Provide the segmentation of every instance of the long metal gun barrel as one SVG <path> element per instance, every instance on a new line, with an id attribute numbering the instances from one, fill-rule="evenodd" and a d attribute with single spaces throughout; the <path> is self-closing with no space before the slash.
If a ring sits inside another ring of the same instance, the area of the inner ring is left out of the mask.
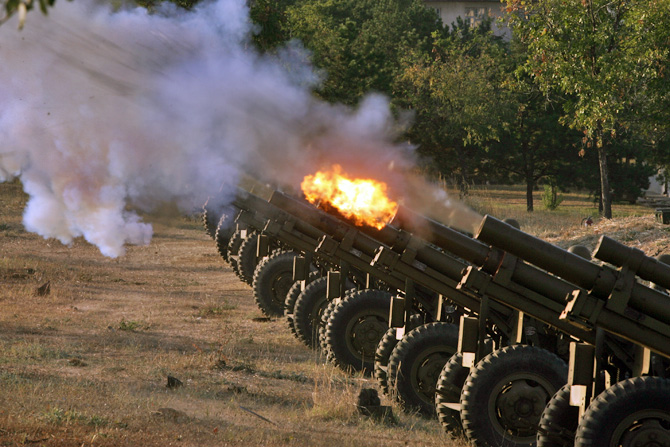
<path id="1" fill-rule="evenodd" d="M 486 216 L 479 227 L 476 238 L 513 254 L 551 273 L 590 291 L 592 295 L 607 300 L 613 295 L 628 288 L 626 305 L 635 310 L 670 325 L 670 300 L 667 295 L 651 289 L 636 281 L 633 274 L 630 279 L 622 278 L 613 268 L 598 265 L 542 240 L 534 237 L 490 216 Z M 599 255 L 617 263 L 626 265 L 626 256 L 631 253 L 628 248 L 622 249 L 617 245 L 606 242 L 599 250 Z M 652 258 L 639 254 L 639 266 L 651 266 L 645 269 L 646 276 L 661 280 L 662 284 L 669 280 L 658 277 L 668 270 L 664 266 Z"/>
<path id="2" fill-rule="evenodd" d="M 656 284 L 670 290 L 670 267 L 654 258 L 647 257 L 642 251 L 622 244 L 606 236 L 601 236 L 598 244 L 594 252 L 594 257 L 603 261 L 619 267 L 627 266 L 634 269 L 640 278 L 651 281 Z"/>

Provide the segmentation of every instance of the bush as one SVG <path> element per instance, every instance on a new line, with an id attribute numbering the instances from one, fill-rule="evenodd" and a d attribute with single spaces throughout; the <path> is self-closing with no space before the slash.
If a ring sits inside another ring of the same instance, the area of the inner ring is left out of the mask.
<path id="1" fill-rule="evenodd" d="M 545 208 L 552 211 L 558 208 L 563 200 L 562 196 L 558 194 L 560 189 L 554 184 L 544 184 L 544 190 L 542 196 L 542 201 Z"/>

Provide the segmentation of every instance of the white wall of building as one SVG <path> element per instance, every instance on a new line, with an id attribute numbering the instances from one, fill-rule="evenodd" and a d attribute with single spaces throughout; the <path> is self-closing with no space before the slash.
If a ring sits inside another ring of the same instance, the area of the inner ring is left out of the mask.
<path id="1" fill-rule="evenodd" d="M 479 22 L 485 13 L 495 18 L 500 18 L 503 14 L 504 5 L 499 1 L 439 1 L 425 0 L 426 7 L 437 10 L 445 26 L 451 27 L 451 24 L 456 22 L 458 16 L 474 25 Z M 498 22 L 494 20 L 493 25 L 493 30 L 496 35 L 505 35 L 509 36 L 510 30 L 504 26 L 501 26 Z"/>

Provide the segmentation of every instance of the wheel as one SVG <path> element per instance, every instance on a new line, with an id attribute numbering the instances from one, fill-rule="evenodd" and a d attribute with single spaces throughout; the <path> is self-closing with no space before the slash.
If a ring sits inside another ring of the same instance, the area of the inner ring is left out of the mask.
<path id="1" fill-rule="evenodd" d="M 444 366 L 441 372 L 436 385 L 435 400 L 435 406 L 438 418 L 444 430 L 453 436 L 463 436 L 463 429 L 461 421 L 460 412 L 451 408 L 447 407 L 447 403 L 460 403 L 460 396 L 465 382 L 471 369 L 462 366 L 462 361 L 463 357 L 461 353 L 455 353 L 447 362 Z"/>
<path id="2" fill-rule="evenodd" d="M 297 254 L 293 252 L 276 252 L 265 258 L 259 264 L 254 272 L 253 285 L 254 297 L 257 305 L 264 314 L 271 317 L 275 317 L 282 316 L 284 312 L 284 304 L 288 293 L 293 285 L 293 261 Z"/>
<path id="3" fill-rule="evenodd" d="M 355 291 L 347 295 L 332 309 L 326 328 L 325 338 L 332 362 L 344 370 L 361 371 L 368 374 L 372 374 L 374 370 L 374 362 L 376 347 L 388 328 L 388 319 L 391 296 L 389 292 L 373 289 Z"/>
<path id="4" fill-rule="evenodd" d="M 539 424 L 537 439 L 537 447 L 573 447 L 575 442 L 575 433 L 577 429 L 579 420 L 579 408 L 569 404 L 570 392 L 570 385 L 564 385 L 549 401 L 542 414 Z"/>
<path id="5" fill-rule="evenodd" d="M 216 233 L 219 216 L 215 213 L 213 208 L 209 204 L 209 197 L 207 201 L 203 206 L 203 211 L 202 215 L 203 225 L 207 234 L 214 239 Z"/>
<path id="6" fill-rule="evenodd" d="M 588 407 L 577 429 L 575 447 L 595 446 L 614 447 L 653 447 L 670 445 L 670 380 L 658 377 L 638 377 L 620 382 L 603 391 Z"/>
<path id="7" fill-rule="evenodd" d="M 244 282 L 250 285 L 252 285 L 255 270 L 260 260 L 257 256 L 258 238 L 258 233 L 254 232 L 250 232 L 247 237 L 240 246 L 238 253 L 238 258 L 237 267 L 235 271 L 239 278 Z"/>
<path id="8" fill-rule="evenodd" d="M 307 285 L 297 298 L 294 308 L 293 315 L 293 322 L 298 339 L 310 348 L 316 348 L 317 339 L 315 335 L 322 312 L 329 303 L 326 296 L 327 290 L 327 277 L 321 277 Z"/>
<path id="9" fill-rule="evenodd" d="M 244 240 L 241 235 L 241 232 L 238 230 L 233 233 L 225 249 L 226 255 L 222 255 L 226 261 L 227 260 L 235 272 L 237 268 L 238 259 L 237 256 L 238 252 L 241 245 Z M 217 248 L 219 248 L 219 252 L 221 255 L 222 251 L 219 247 L 218 240 L 217 238 Z"/>
<path id="10" fill-rule="evenodd" d="M 389 395 L 389 390 L 387 377 L 387 370 L 388 362 L 393 350 L 399 341 L 396 337 L 396 328 L 389 328 L 378 344 L 375 354 L 374 373 L 375 378 L 380 388 L 384 394 Z M 423 317 L 419 314 L 411 315 L 405 330 L 408 332 L 422 324 Z"/>
<path id="11" fill-rule="evenodd" d="M 461 394 L 461 419 L 466 436 L 472 444 L 478 447 L 489 446 L 535 446 L 537 430 L 541 415 L 549 400 L 567 382 L 567 366 L 558 356 L 541 348 L 525 345 L 514 345 L 497 350 L 483 358 L 469 373 Z"/>
<path id="12" fill-rule="evenodd" d="M 287 293 L 284 305 L 284 316 L 287 324 L 292 334 L 297 337 L 293 317 L 295 303 L 297 299 L 302 291 L 302 281 L 295 281 L 292 285 Z M 320 272 L 315 271 L 310 273 L 309 276 L 308 284 L 320 277 Z"/>
<path id="13" fill-rule="evenodd" d="M 321 318 L 318 329 L 319 345 L 321 351 L 326 357 L 327 361 L 334 362 L 334 357 L 328 346 L 326 335 L 328 321 L 333 310 L 337 305 L 341 299 L 334 299 L 336 300 L 330 301 L 322 313 Z"/>
<path id="14" fill-rule="evenodd" d="M 215 239 L 217 249 L 222 258 L 228 262 L 228 245 L 235 231 L 232 219 L 229 215 L 223 213 L 220 217 L 217 225 L 215 229 L 213 238 Z"/>
<path id="15" fill-rule="evenodd" d="M 442 369 L 451 356 L 456 352 L 458 343 L 458 327 L 454 324 L 442 322 L 435 322 L 420 326 L 407 333 L 394 349 L 389 359 L 387 371 L 389 384 L 389 388 L 403 409 L 408 412 L 418 412 L 423 415 L 435 415 L 435 391 L 438 378 Z"/>
<path id="16" fill-rule="evenodd" d="M 385 332 L 380 341 L 375 352 L 374 373 L 375 378 L 383 394 L 389 395 L 387 368 L 389 358 L 398 341 L 396 337 L 397 328 L 391 327 Z"/>
<path id="17" fill-rule="evenodd" d="M 297 337 L 297 336 L 293 319 L 293 315 L 295 303 L 298 297 L 302 291 L 302 281 L 295 281 L 287 293 L 284 305 L 284 316 L 287 324 L 292 334 Z"/>
<path id="18" fill-rule="evenodd" d="M 326 358 L 327 361 L 331 363 L 336 364 L 334 355 L 328 344 L 326 336 L 328 323 L 333 310 L 336 308 L 338 303 L 344 299 L 348 298 L 348 297 L 359 290 L 352 288 L 345 292 L 345 296 L 342 298 L 337 298 L 329 302 L 328 304 L 322 313 L 318 328 L 318 337 L 319 347 L 322 353 Z"/>

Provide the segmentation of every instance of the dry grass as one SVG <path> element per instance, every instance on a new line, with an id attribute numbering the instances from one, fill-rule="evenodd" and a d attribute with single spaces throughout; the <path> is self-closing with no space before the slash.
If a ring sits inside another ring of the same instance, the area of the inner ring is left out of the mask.
<path id="1" fill-rule="evenodd" d="M 221 259 L 197 220 L 180 217 L 165 207 L 160 214 L 146 217 L 155 224 L 155 238 L 148 247 L 129 247 L 126 257 L 114 260 L 102 257 L 96 248 L 78 239 L 71 247 L 24 232 L 20 216 L 26 200 L 18 182 L 0 185 L 0 411 L 0 446 L 193 446 L 422 445 L 461 446 L 465 443 L 448 439 L 437 422 L 403 414 L 394 407 L 395 423 L 376 421 L 359 416 L 353 405 L 361 388 L 376 386 L 369 378 L 347 376 L 291 337 L 282 320 L 263 321 L 254 303 L 250 288 L 240 283 Z M 591 246 L 602 232 L 654 254 L 668 250 L 669 228 L 654 222 L 651 208 L 615 206 L 615 215 L 643 215 L 598 222 L 588 229 L 579 226 L 582 218 L 595 213 L 584 196 L 570 194 L 556 212 L 526 213 L 523 195 L 519 191 L 491 189 L 470 197 L 478 209 L 501 218 L 516 217 L 527 231 L 563 245 L 579 242 Z M 174 389 L 166 388 L 168 374 L 181 380 L 184 386 Z M 49 282 L 49 294 L 38 294 L 38 288 Z"/>
<path id="2" fill-rule="evenodd" d="M 543 207 L 540 190 L 534 193 L 535 212 L 530 213 L 526 211 L 525 189 L 521 186 L 484 186 L 472 189 L 466 201 L 470 206 L 481 214 L 489 214 L 501 219 L 510 218 L 516 219 L 520 223 L 523 230 L 536 236 L 565 247 L 576 244 L 583 244 L 593 249 L 600 235 L 605 234 L 624 243 L 641 249 L 651 256 L 664 252 L 670 253 L 668 242 L 670 227 L 656 223 L 654 216 L 654 203 L 664 203 L 670 207 L 670 198 L 653 197 L 646 200 L 650 205 L 639 204 L 617 203 L 613 205 L 613 219 L 609 220 L 599 218 L 597 206 L 592 197 L 583 192 L 561 193 L 563 201 L 555 211 L 549 211 Z M 591 227 L 584 227 L 581 221 L 591 216 L 594 223 Z"/>
<path id="3" fill-rule="evenodd" d="M 199 221 L 171 214 L 169 208 L 145 218 L 154 223 L 155 237 L 148 247 L 129 247 L 127 255 L 119 259 L 106 259 L 93 247 L 79 239 L 70 247 L 24 232 L 20 218 L 26 200 L 18 182 L 0 184 L 0 446 L 226 446 L 297 446 L 460 445 L 449 440 L 437 422 L 403 414 L 395 407 L 396 424 L 374 421 L 358 415 L 353 404 L 361 388 L 376 386 L 370 378 L 348 376 L 300 344 L 290 334 L 283 320 L 263 321 L 253 301 L 251 289 L 241 283 L 219 257 L 211 239 L 206 236 Z M 166 387 L 168 375 L 178 378 L 184 385 L 173 390 Z M 49 294 L 38 294 L 38 288 L 49 282 Z"/>

